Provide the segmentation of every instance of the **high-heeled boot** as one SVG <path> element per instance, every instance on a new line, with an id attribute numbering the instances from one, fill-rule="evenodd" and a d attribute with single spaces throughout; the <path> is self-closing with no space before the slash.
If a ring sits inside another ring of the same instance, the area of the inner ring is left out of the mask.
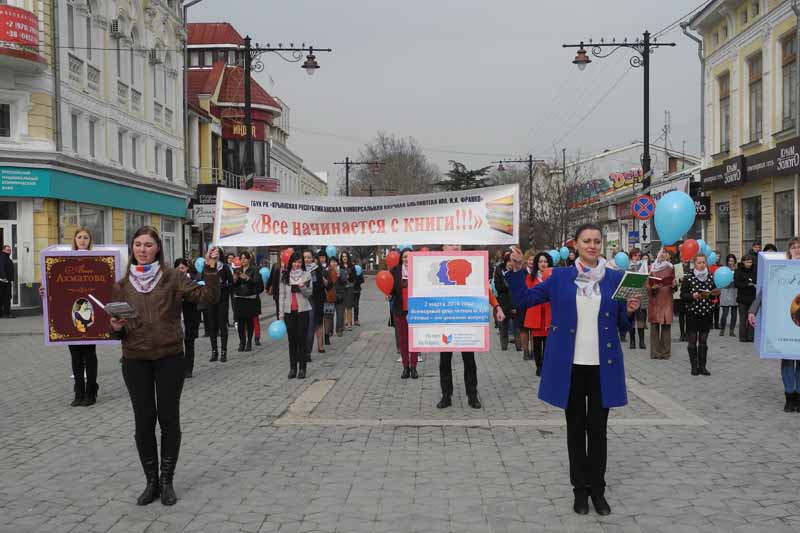
<path id="1" fill-rule="evenodd" d="M 159 475 L 159 465 L 157 456 L 142 456 L 140 453 L 140 458 L 146 478 L 146 486 L 144 490 L 137 499 L 137 505 L 142 506 L 147 505 L 160 496 Z"/>
<path id="2" fill-rule="evenodd" d="M 181 437 L 180 431 L 176 436 L 165 439 L 162 433 L 161 462 L 161 471 L 159 488 L 161 499 L 161 504 L 169 506 L 174 505 L 177 501 L 177 497 L 173 485 L 174 474 L 178 459 Z"/>
<path id="3" fill-rule="evenodd" d="M 638 335 L 639 339 L 639 348 L 642 349 L 646 349 L 646 348 L 644 340 L 645 335 L 644 333 L 645 329 L 643 328 L 637 328 Z"/>
<path id="4" fill-rule="evenodd" d="M 217 341 L 217 337 L 212 337 L 210 338 L 212 353 L 209 362 L 215 362 L 217 361 L 219 356 L 218 352 Z"/>
<path id="5" fill-rule="evenodd" d="M 691 345 L 687 347 L 689 355 L 691 367 L 691 375 L 695 376 L 699 375 L 698 362 L 698 354 L 697 347 Z"/>
<path id="6" fill-rule="evenodd" d="M 710 372 L 706 368 L 707 363 L 707 359 L 708 346 L 698 346 L 698 370 L 700 374 L 706 376 L 711 376 Z"/>
<path id="7" fill-rule="evenodd" d="M 632 329 L 629 333 L 630 340 L 629 345 L 630 349 L 635 349 L 636 347 L 636 335 L 635 335 L 633 330 Z"/>

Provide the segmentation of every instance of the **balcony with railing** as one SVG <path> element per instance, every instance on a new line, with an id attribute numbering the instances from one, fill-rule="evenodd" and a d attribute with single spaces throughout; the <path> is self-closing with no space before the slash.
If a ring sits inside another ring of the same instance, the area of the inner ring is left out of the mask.
<path id="1" fill-rule="evenodd" d="M 245 177 L 220 168 L 202 167 L 192 167 L 190 170 L 190 186 L 195 186 L 200 183 L 205 183 L 216 184 L 225 188 L 244 189 L 246 180 Z"/>
<path id="2" fill-rule="evenodd" d="M 131 110 L 137 113 L 141 113 L 141 107 L 142 93 L 132 88 L 131 89 Z"/>
<path id="3" fill-rule="evenodd" d="M 156 102 L 155 104 L 154 102 L 154 122 L 158 124 L 162 123 L 163 110 L 163 106 L 160 104 Z"/>
<path id="4" fill-rule="evenodd" d="M 95 67 L 90 64 L 87 64 L 87 86 L 90 91 L 95 94 L 99 94 L 100 85 L 101 81 L 101 71 Z"/>
<path id="5" fill-rule="evenodd" d="M 170 130 L 173 128 L 173 117 L 174 115 L 172 110 L 168 108 L 164 108 L 164 127 Z"/>
<path id="6" fill-rule="evenodd" d="M 128 108 L 129 90 L 129 86 L 121 81 L 118 80 L 117 87 L 118 100 L 118 104 L 124 108 Z"/>
<path id="7" fill-rule="evenodd" d="M 78 57 L 68 53 L 69 80 L 81 86 L 83 85 L 84 73 L 84 61 Z"/>

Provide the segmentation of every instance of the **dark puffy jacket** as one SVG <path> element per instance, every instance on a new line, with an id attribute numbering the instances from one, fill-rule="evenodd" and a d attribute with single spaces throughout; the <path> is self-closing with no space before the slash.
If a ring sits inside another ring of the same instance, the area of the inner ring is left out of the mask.
<path id="1" fill-rule="evenodd" d="M 756 292 L 756 274 L 755 267 L 745 268 L 741 262 L 734 272 L 734 285 L 737 290 L 737 303 L 747 305 L 751 305 L 755 298 Z"/>

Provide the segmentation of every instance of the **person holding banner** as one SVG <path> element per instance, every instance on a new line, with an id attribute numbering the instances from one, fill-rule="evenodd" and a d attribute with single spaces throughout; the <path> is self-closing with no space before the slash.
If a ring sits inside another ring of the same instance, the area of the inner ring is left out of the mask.
<path id="1" fill-rule="evenodd" d="M 527 309 L 519 309 L 520 314 L 524 312 L 524 327 L 532 339 L 533 349 L 533 358 L 536 370 L 536 376 L 541 376 L 548 331 L 550 327 L 551 317 L 550 304 L 541 304 Z M 526 278 L 526 286 L 531 289 L 544 281 L 544 273 L 553 266 L 552 256 L 545 252 L 538 252 L 532 259 Z"/>
<path id="2" fill-rule="evenodd" d="M 260 312 L 260 294 L 263 290 L 263 283 L 256 267 L 251 263 L 252 255 L 247 251 L 242 251 L 239 257 L 239 267 L 234 263 L 233 283 L 234 309 L 239 337 L 239 352 L 251 352 L 254 332 L 254 326 L 253 317 L 257 317 Z"/>
<path id="3" fill-rule="evenodd" d="M 200 315 L 197 304 L 188 300 L 184 300 L 182 304 L 182 310 L 184 329 L 184 344 L 185 372 L 185 378 L 192 378 L 195 356 L 195 341 L 199 334 Z M 174 263 L 174 268 L 193 282 L 198 278 L 198 274 L 194 267 L 184 258 L 177 258 Z"/>
<path id="4" fill-rule="evenodd" d="M 618 302 L 613 296 L 623 277 L 623 273 L 606 267 L 606 261 L 600 257 L 602 246 L 602 230 L 598 225 L 590 223 L 578 227 L 575 236 L 577 259 L 574 267 L 555 268 L 546 280 L 532 288 L 526 288 L 521 249 L 515 246 L 512 256 L 515 271 L 508 280 L 517 306 L 522 309 L 549 302 L 552 310 L 552 319 L 539 391 L 539 399 L 565 410 L 567 426 L 567 444 L 570 468 L 570 478 L 574 494 L 573 510 L 579 514 L 588 514 L 588 499 L 590 495 L 598 515 L 610 514 L 610 507 L 604 496 L 607 459 L 607 423 L 610 408 L 627 405 L 624 364 L 619 331 L 630 330 L 640 303 L 636 298 Z"/>
<path id="5" fill-rule="evenodd" d="M 290 368 L 289 379 L 297 378 L 302 379 L 306 378 L 307 354 L 306 342 L 309 329 L 309 317 L 312 306 L 309 299 L 313 292 L 311 275 L 307 272 L 303 257 L 297 252 L 293 252 L 288 261 L 288 268 L 284 270 L 281 276 L 279 288 L 279 304 L 278 319 L 283 320 L 286 324 L 290 355 Z"/>
<path id="6" fill-rule="evenodd" d="M 220 296 L 215 302 L 208 304 L 199 304 L 198 308 L 205 308 L 203 312 L 204 320 L 204 329 L 210 338 L 211 352 L 210 362 L 227 362 L 228 324 L 229 310 L 233 281 L 232 271 L 227 262 L 227 256 L 223 256 L 219 248 L 219 258 L 216 264 L 218 283 L 220 287 Z M 205 283 L 205 271 L 198 273 L 198 282 Z"/>
<path id="7" fill-rule="evenodd" d="M 707 267 L 707 257 L 699 252 L 694 258 L 694 267 L 687 272 L 681 285 L 681 296 L 686 305 L 686 328 L 688 344 L 687 348 L 690 360 L 692 376 L 702 375 L 709 376 L 711 372 L 707 371 L 708 336 L 713 324 L 713 307 L 712 298 L 719 295 L 720 290 L 715 287 L 714 280 Z"/>
<path id="8" fill-rule="evenodd" d="M 205 285 L 196 284 L 180 272 L 165 265 L 162 241 L 157 230 L 147 225 L 135 231 L 131 241 L 128 273 L 114 285 L 112 297 L 115 302 L 125 302 L 136 311 L 136 318 L 121 319 L 112 317 L 110 321 L 113 336 L 122 342 L 122 372 L 134 412 L 136 445 L 147 481 L 147 486 L 137 500 L 137 505 L 148 505 L 160 495 L 162 505 L 174 505 L 177 499 L 173 486 L 173 479 L 178 457 L 181 439 L 179 404 L 184 379 L 183 338 L 180 322 L 183 301 L 210 304 L 219 299 L 219 279 L 217 275 L 218 250 L 212 247 L 205 258 L 204 275 Z M 159 478 L 158 448 L 155 433 L 156 419 L 161 427 L 161 474 Z"/>
<path id="9" fill-rule="evenodd" d="M 785 404 L 783 410 L 785 412 L 800 412 L 800 360 L 786 359 L 781 359 L 781 375 L 785 393 Z M 762 295 L 759 289 L 752 304 L 749 309 L 748 317 L 748 321 L 751 327 L 756 328 L 756 316 L 760 309 L 762 301 Z M 800 260 L 800 237 L 793 237 L 788 243 L 786 255 L 787 259 L 794 260 Z"/>
<path id="10" fill-rule="evenodd" d="M 97 383 L 98 363 L 95 344 L 84 344 L 80 345 L 69 345 L 74 382 L 74 398 L 70 406 L 90 406 L 95 404 L 99 387 Z M 92 232 L 82 226 L 75 230 L 73 237 L 72 250 L 91 250 L 93 242 Z M 39 289 L 39 296 L 45 298 L 44 283 Z"/>
<path id="11" fill-rule="evenodd" d="M 412 251 L 407 248 L 400 252 L 400 263 L 390 270 L 394 280 L 393 288 L 391 293 L 393 322 L 398 337 L 403 367 L 401 379 L 418 379 L 417 364 L 417 354 L 409 352 L 409 334 L 407 318 L 408 312 L 408 254 Z"/>

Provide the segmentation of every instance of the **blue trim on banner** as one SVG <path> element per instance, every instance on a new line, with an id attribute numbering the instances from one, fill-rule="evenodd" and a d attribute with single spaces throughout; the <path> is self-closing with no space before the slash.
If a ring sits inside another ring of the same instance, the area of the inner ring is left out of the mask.
<path id="1" fill-rule="evenodd" d="M 489 325 L 489 297 L 482 296 L 480 297 L 409 297 L 408 302 L 408 325 L 466 324 Z"/>

